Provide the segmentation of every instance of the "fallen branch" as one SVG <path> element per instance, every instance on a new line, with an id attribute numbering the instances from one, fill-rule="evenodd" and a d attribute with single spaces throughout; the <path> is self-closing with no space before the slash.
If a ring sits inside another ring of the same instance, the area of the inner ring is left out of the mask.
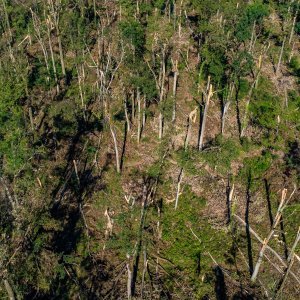
<path id="1" fill-rule="evenodd" d="M 235 214 L 232 215 L 244 226 L 248 226 L 249 228 L 250 233 L 262 244 L 263 244 L 263 241 L 258 235 L 250 226 L 251 225 L 247 225 L 245 221 L 237 215 Z M 286 263 L 278 253 L 273 249 L 270 246 L 266 245 L 266 249 L 268 249 L 281 263 L 285 268 L 287 268 L 287 264 Z M 300 284 L 300 280 L 291 270 L 290 273 L 296 281 Z"/>

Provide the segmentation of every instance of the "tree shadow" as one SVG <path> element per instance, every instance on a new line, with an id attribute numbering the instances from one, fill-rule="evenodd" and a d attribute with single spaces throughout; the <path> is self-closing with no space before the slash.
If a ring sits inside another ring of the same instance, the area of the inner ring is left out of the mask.
<path id="1" fill-rule="evenodd" d="M 270 185 L 267 180 L 268 179 L 264 179 L 264 180 L 266 195 L 268 210 L 269 218 L 270 222 L 270 226 L 272 227 L 274 222 L 273 218 L 271 202 L 270 195 Z"/>
<path id="2" fill-rule="evenodd" d="M 214 272 L 216 277 L 215 285 L 215 289 L 216 299 L 219 300 L 224 300 L 228 299 L 227 294 L 227 290 L 224 277 L 224 274 L 222 270 L 219 266 L 217 266 L 214 268 Z"/>
<path id="3" fill-rule="evenodd" d="M 120 169 L 122 172 L 124 161 L 125 153 L 126 149 L 127 135 L 128 131 L 127 133 L 127 125 L 125 121 L 124 126 L 124 136 L 123 140 L 122 151 L 120 161 Z"/>
<path id="4" fill-rule="evenodd" d="M 239 136 L 241 136 L 242 129 L 242 125 L 240 115 L 240 111 L 239 102 L 238 98 L 240 89 L 240 79 L 238 85 L 236 88 L 235 98 L 236 108 L 236 112 L 237 124 L 238 128 Z"/>

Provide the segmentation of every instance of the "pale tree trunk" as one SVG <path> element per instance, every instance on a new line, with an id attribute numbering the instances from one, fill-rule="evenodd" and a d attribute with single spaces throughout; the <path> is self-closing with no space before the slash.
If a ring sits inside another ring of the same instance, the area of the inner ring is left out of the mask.
<path id="1" fill-rule="evenodd" d="M 290 272 L 293 265 L 294 260 L 295 256 L 295 250 L 300 240 L 300 228 L 299 226 L 298 231 L 295 240 L 291 249 L 290 252 L 288 259 L 287 258 L 288 267 L 287 267 L 284 275 L 278 286 L 275 299 L 277 299 L 280 294 L 282 291 L 288 276 Z"/>
<path id="2" fill-rule="evenodd" d="M 13 290 L 7 279 L 4 280 L 4 285 L 8 295 L 9 300 L 15 300 L 15 298 Z"/>
<path id="3" fill-rule="evenodd" d="M 132 298 L 132 291 L 131 287 L 132 281 L 132 272 L 130 267 L 130 263 L 128 261 L 126 265 L 127 269 L 127 296 L 128 300 L 131 300 Z M 129 255 L 128 258 L 129 260 Z"/>
<path id="4" fill-rule="evenodd" d="M 276 76 L 280 75 L 279 74 L 280 69 L 282 60 L 283 53 L 286 39 L 286 35 L 283 40 L 280 52 L 280 54 L 276 70 Z"/>
<path id="5" fill-rule="evenodd" d="M 82 64 L 82 71 L 80 71 L 80 67 L 76 64 L 75 64 L 77 72 L 77 78 L 79 90 L 81 102 L 82 109 L 86 108 L 85 107 L 84 100 L 84 94 L 82 84 L 83 81 L 84 83 L 85 76 L 84 67 Z"/>
<path id="6" fill-rule="evenodd" d="M 178 178 L 177 187 L 175 202 L 175 210 L 176 210 L 178 206 L 178 202 L 180 194 L 181 183 L 183 178 L 184 172 L 183 173 L 183 168 L 181 168 L 179 174 Z"/>
<path id="7" fill-rule="evenodd" d="M 5 1 L 6 3 L 6 0 L 2 0 L 3 6 L 5 17 L 6 24 L 9 34 L 9 41 L 7 41 L 9 50 L 9 52 L 12 63 L 15 63 L 15 58 L 13 52 L 12 44 L 13 38 L 11 28 L 9 21 L 9 17 L 7 11 Z"/>
<path id="8" fill-rule="evenodd" d="M 115 129 L 113 124 L 109 124 L 111 133 L 113 139 L 115 151 L 116 163 L 116 167 L 117 173 L 120 173 L 121 169 L 120 171 L 120 160 L 118 147 L 116 135 Z"/>
<path id="9" fill-rule="evenodd" d="M 135 98 L 134 91 L 131 96 L 132 104 L 132 123 L 134 121 L 135 115 Z"/>
<path id="10" fill-rule="evenodd" d="M 251 38 L 249 48 L 249 53 L 253 52 L 252 51 L 252 47 L 254 46 L 255 38 L 255 36 L 256 22 L 255 20 L 253 24 Z"/>
<path id="11" fill-rule="evenodd" d="M 245 132 L 248 124 L 248 115 L 249 107 L 252 96 L 253 91 L 255 87 L 257 84 L 259 76 L 261 71 L 262 61 L 262 55 L 260 55 L 259 60 L 258 66 L 258 70 L 255 78 L 251 86 L 247 96 L 247 99 L 245 107 L 245 112 L 243 120 L 242 125 L 240 136 L 241 138 L 245 136 Z"/>
<path id="12" fill-rule="evenodd" d="M 274 233 L 276 228 L 280 221 L 282 213 L 287 204 L 293 195 L 295 191 L 295 189 L 292 193 L 289 199 L 286 202 L 286 195 L 287 191 L 285 188 L 282 192 L 281 202 L 280 202 L 274 221 L 272 228 L 269 233 L 267 237 L 264 241 L 261 249 L 259 253 L 259 256 L 252 275 L 251 278 L 251 282 L 255 282 L 261 265 L 264 255 L 264 253 L 268 244 Z"/>
<path id="13" fill-rule="evenodd" d="M 148 261 L 147 256 L 146 249 L 144 249 L 143 254 L 143 268 L 142 275 L 141 292 L 141 299 L 143 299 L 144 291 L 144 289 L 145 277 L 148 265 Z"/>
<path id="14" fill-rule="evenodd" d="M 192 123 L 195 123 L 196 121 L 197 114 L 198 108 L 196 107 L 189 115 L 187 119 L 187 131 L 185 139 L 184 148 L 186 150 L 189 144 L 191 132 L 192 127 Z"/>
<path id="15" fill-rule="evenodd" d="M 161 74 L 160 79 L 161 77 L 160 88 L 160 95 L 159 102 L 162 107 L 163 104 L 164 96 L 165 72 L 166 74 L 165 63 L 165 48 L 164 48 L 162 53 L 161 70 Z M 163 135 L 163 125 L 164 119 L 162 109 L 163 109 L 161 106 L 160 110 L 159 117 L 159 139 L 161 139 Z"/>
<path id="16" fill-rule="evenodd" d="M 175 122 L 176 118 L 176 108 L 177 110 L 176 103 L 176 94 L 177 88 L 178 72 L 178 62 L 177 59 L 173 65 L 174 72 L 173 85 L 173 107 L 172 118 L 172 122 Z"/>
<path id="17" fill-rule="evenodd" d="M 50 78 L 50 72 L 48 60 L 49 60 L 48 53 L 44 42 L 42 38 L 41 32 L 39 27 L 40 27 L 41 24 L 40 20 L 31 8 L 30 9 L 32 16 L 33 23 L 34 29 L 36 34 L 35 35 L 41 47 L 43 54 L 46 67 L 48 75 L 47 80 L 48 82 Z"/>
<path id="18" fill-rule="evenodd" d="M 127 100 L 125 97 L 124 104 L 124 109 L 126 121 L 127 129 L 127 130 L 129 133 L 131 128 L 130 124 L 130 121 L 128 113 Z"/>
<path id="19" fill-rule="evenodd" d="M 290 63 L 294 53 L 292 52 L 294 52 L 295 42 L 293 42 L 291 51 L 289 56 L 288 63 Z"/>
<path id="20" fill-rule="evenodd" d="M 222 119 L 221 132 L 222 136 L 224 133 L 226 117 L 227 112 L 228 112 L 231 101 L 232 93 L 233 93 L 233 89 L 234 85 L 232 84 L 230 84 L 229 90 L 225 105 L 224 106 L 222 114 Z"/>
<path id="21" fill-rule="evenodd" d="M 243 226 L 247 226 L 248 227 L 250 232 L 256 239 L 259 243 L 263 244 L 264 242 L 258 234 L 241 218 L 238 215 L 234 214 L 233 213 L 233 217 L 240 222 Z M 267 245 L 266 244 L 266 249 L 272 253 L 282 265 L 283 266 L 287 268 L 288 266 L 284 260 L 282 258 L 274 249 Z M 290 273 L 297 282 L 299 284 L 300 284 L 300 280 L 296 275 L 296 274 L 291 271 L 290 272 Z M 268 260 L 273 266 L 278 271 L 282 274 L 282 271 L 277 265 L 273 264 L 268 258 Z M 266 254 L 263 255 L 267 258 Z"/>
<path id="22" fill-rule="evenodd" d="M 56 9 L 54 5 L 53 0 L 48 0 L 49 8 L 53 21 L 55 28 L 58 42 L 60 61 L 61 63 L 62 73 L 65 78 L 66 74 L 64 61 L 63 52 L 62 46 L 61 37 L 59 26 L 59 12 L 56 10 L 59 10 L 61 5 L 61 0 L 56 0 L 55 3 L 58 8 Z"/>
<path id="23" fill-rule="evenodd" d="M 203 148 L 203 143 L 206 126 L 207 115 L 209 106 L 210 100 L 213 94 L 212 90 L 212 86 L 209 82 L 208 87 L 206 93 L 206 98 L 204 111 L 202 119 L 201 130 L 198 146 L 198 150 L 201 151 Z M 210 83 L 210 78 L 209 81 Z"/>
<path id="24" fill-rule="evenodd" d="M 51 55 L 52 65 L 54 76 L 55 81 L 56 85 L 57 93 L 59 93 L 60 89 L 59 87 L 57 73 L 55 61 L 54 54 L 52 46 L 51 37 L 52 23 L 49 17 L 48 17 L 46 22 L 47 24 L 47 28 L 49 44 L 50 53 Z"/>

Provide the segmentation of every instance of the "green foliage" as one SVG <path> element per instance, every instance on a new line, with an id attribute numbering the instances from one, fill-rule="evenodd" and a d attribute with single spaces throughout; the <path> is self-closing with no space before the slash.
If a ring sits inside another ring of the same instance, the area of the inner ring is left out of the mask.
<path id="1" fill-rule="evenodd" d="M 273 159 L 273 155 L 268 151 L 264 151 L 260 156 L 252 157 L 246 157 L 243 162 L 243 168 L 240 170 L 239 175 L 240 180 L 244 180 L 249 183 L 252 184 L 254 179 L 261 179 L 262 177 L 265 173 L 270 167 L 272 163 Z"/>
<path id="2" fill-rule="evenodd" d="M 264 4 L 261 3 L 261 1 L 255 1 L 254 3 L 248 6 L 247 7 L 243 13 L 240 20 L 236 27 L 235 31 L 235 35 L 238 41 L 240 42 L 244 42 L 250 39 L 251 38 L 251 34 L 254 22 L 258 25 L 262 22 L 263 18 L 269 14 L 268 6 Z"/>
<path id="3" fill-rule="evenodd" d="M 259 86 L 253 93 L 252 99 L 250 103 L 251 120 L 253 124 L 265 129 L 269 130 L 273 130 L 277 128 L 278 124 L 278 118 L 281 114 L 281 105 L 279 97 L 271 93 L 268 89 L 268 83 L 263 79 Z"/>
<path id="4" fill-rule="evenodd" d="M 290 67 L 291 67 L 293 71 L 296 76 L 300 77 L 300 57 L 298 56 L 293 56 L 290 63 Z"/>
<path id="5" fill-rule="evenodd" d="M 209 253 L 220 263 L 224 260 L 224 256 L 229 246 L 229 236 L 224 232 L 212 228 L 208 221 L 203 215 L 203 210 L 206 204 L 205 199 L 196 196 L 191 190 L 190 186 L 185 186 L 179 200 L 179 205 L 176 211 L 172 205 L 165 206 L 163 211 L 162 230 L 162 234 L 163 246 L 161 250 L 162 256 L 175 265 L 165 264 L 168 272 L 170 272 L 170 280 L 169 284 L 171 289 L 174 284 L 171 279 L 181 273 L 184 277 L 186 282 L 190 282 L 195 294 L 203 297 L 206 293 L 213 294 L 212 284 L 213 276 L 211 273 L 213 263 L 208 254 Z M 201 276 L 204 280 L 199 280 L 199 276 Z"/>
<path id="6" fill-rule="evenodd" d="M 21 104 L 21 99 L 25 96 L 26 84 L 24 81 L 19 78 L 16 80 L 16 74 L 7 68 L 0 69 L 0 88 L 1 92 L 0 111 L 0 154 L 4 160 L 4 170 L 9 173 L 14 173 L 16 172 L 25 165 L 27 159 L 30 157 L 31 151 L 28 145 L 28 137 L 25 130 L 25 122 L 23 108 Z"/>
<path id="7" fill-rule="evenodd" d="M 135 21 L 124 21 L 120 23 L 119 22 L 119 26 L 124 40 L 131 44 L 134 48 L 136 52 L 136 54 L 140 54 L 142 53 L 145 41 L 145 35 L 144 30 L 142 26 L 139 22 Z"/>
<path id="8" fill-rule="evenodd" d="M 230 170 L 232 162 L 238 159 L 242 151 L 241 147 L 239 142 L 231 139 L 225 139 L 221 136 L 218 136 L 216 140 L 212 144 L 212 145 L 201 153 L 201 157 L 213 168 L 217 169 L 221 173 L 225 174 Z"/>

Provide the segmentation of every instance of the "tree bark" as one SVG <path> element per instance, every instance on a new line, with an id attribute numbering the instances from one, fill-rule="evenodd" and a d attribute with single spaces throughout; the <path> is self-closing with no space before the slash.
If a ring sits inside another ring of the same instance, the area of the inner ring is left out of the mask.
<path id="1" fill-rule="evenodd" d="M 121 169 L 120 171 L 120 160 L 118 147 L 116 135 L 114 126 L 112 125 L 114 124 L 110 124 L 110 129 L 114 144 L 115 151 L 116 163 L 116 167 L 117 173 L 120 173 Z"/>
<path id="2" fill-rule="evenodd" d="M 210 83 L 209 86 L 208 90 L 206 94 L 206 99 L 204 111 L 202 119 L 201 131 L 199 140 L 198 149 L 200 151 L 202 151 L 203 147 L 203 143 L 206 126 L 206 122 L 207 118 L 208 109 L 211 97 L 213 93 L 212 90 L 212 86 Z"/>
<path id="3" fill-rule="evenodd" d="M 276 70 L 276 76 L 278 76 L 280 69 L 282 59 L 284 47 L 285 46 L 286 36 L 285 36 L 282 43 L 280 54 Z"/>

